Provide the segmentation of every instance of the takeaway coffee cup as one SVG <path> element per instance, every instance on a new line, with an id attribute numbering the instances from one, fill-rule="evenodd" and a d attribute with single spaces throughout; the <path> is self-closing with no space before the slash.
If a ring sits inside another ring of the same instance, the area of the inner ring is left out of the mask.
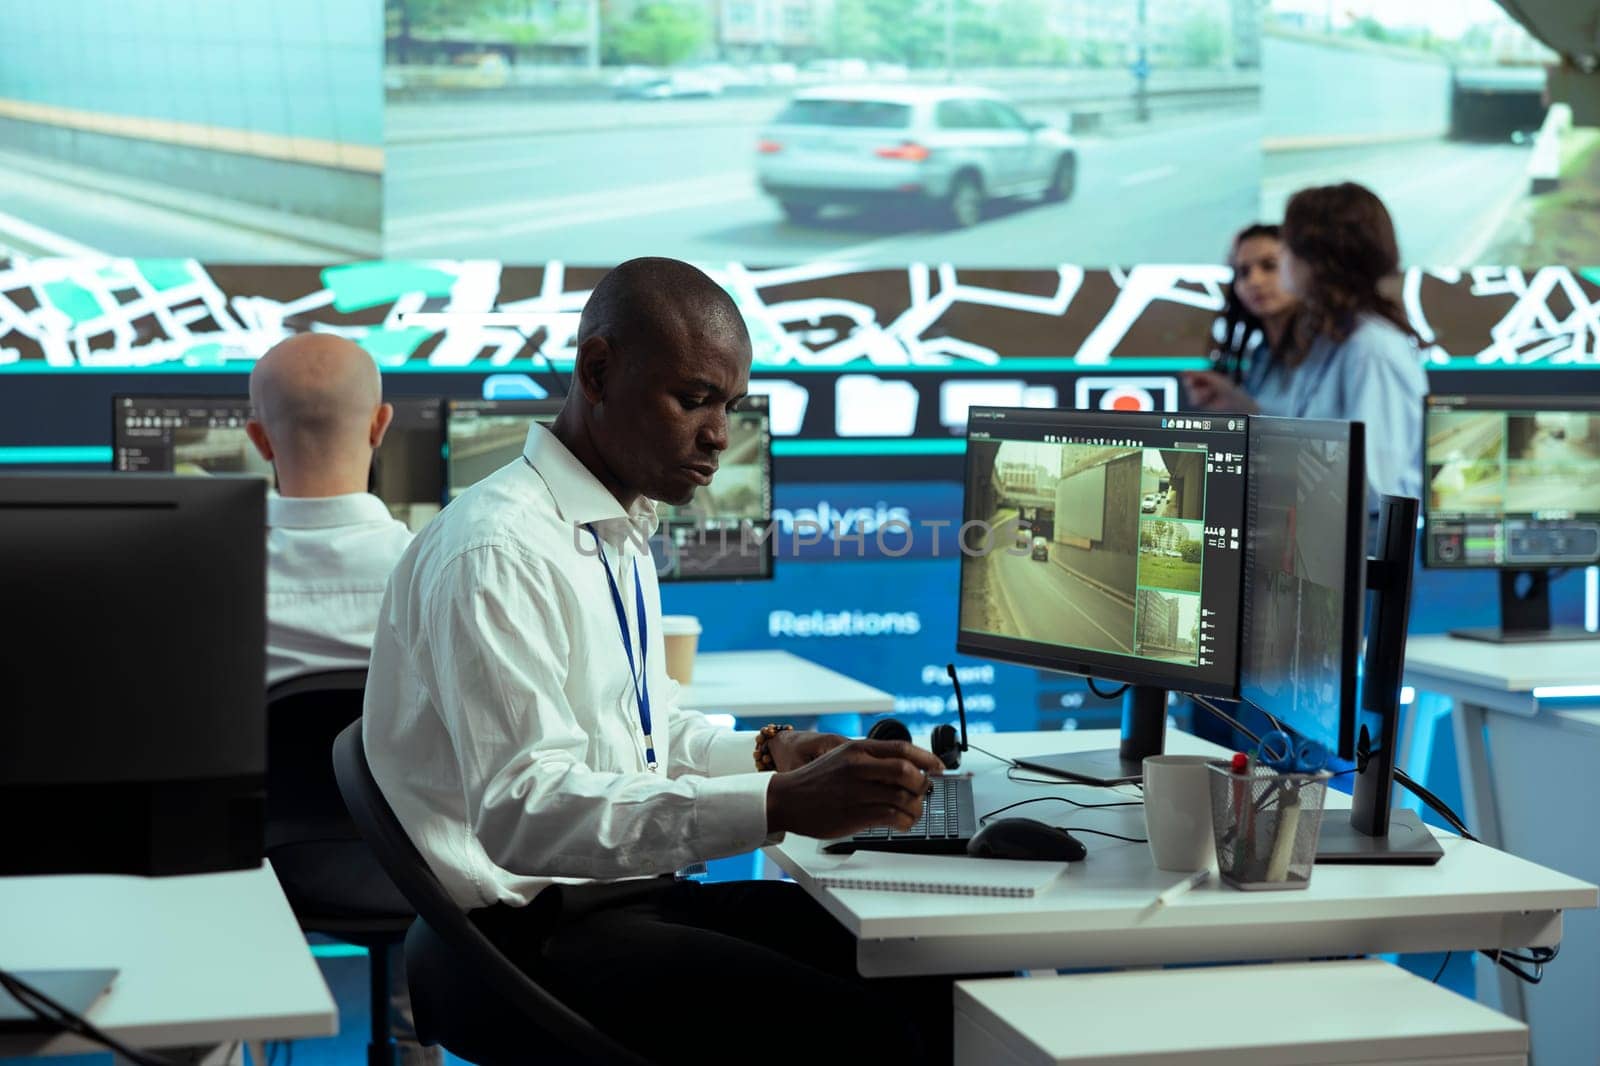
<path id="1" fill-rule="evenodd" d="M 1143 759 L 1144 806 L 1149 844 L 1157 869 L 1175 872 L 1192 872 L 1211 867 L 1215 860 L 1215 848 L 1211 809 L 1210 773 L 1207 767 L 1216 760 L 1209 756 L 1191 755 L 1158 755 Z"/>
<path id="2" fill-rule="evenodd" d="M 696 617 L 683 615 L 667 615 L 662 618 L 666 673 L 681 685 L 688 686 L 691 682 L 698 641 L 702 628 Z"/>

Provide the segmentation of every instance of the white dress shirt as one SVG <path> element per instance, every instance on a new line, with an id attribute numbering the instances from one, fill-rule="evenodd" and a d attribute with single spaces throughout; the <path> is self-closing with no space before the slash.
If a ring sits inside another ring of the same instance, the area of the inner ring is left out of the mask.
<path id="1" fill-rule="evenodd" d="M 657 524 L 654 506 L 643 500 L 629 513 L 548 429 L 531 427 L 523 457 L 465 491 L 424 529 L 393 571 L 376 634 L 363 719 L 366 750 L 372 773 L 408 834 L 461 908 L 525 904 L 547 884 L 667 874 L 695 862 L 750 851 L 767 842 L 766 793 L 770 775 L 753 770 L 753 735 L 713 727 L 700 713 L 678 708 L 678 687 L 665 673 L 658 584 L 645 541 Z M 625 610 L 636 658 L 639 654 L 634 574 L 641 578 L 648 632 L 647 676 L 658 770 L 649 770 L 635 690 L 609 583 L 585 523 L 600 534 Z"/>
<path id="2" fill-rule="evenodd" d="M 267 499 L 267 685 L 307 673 L 367 667 L 375 626 L 389 574 L 413 537 L 404 524 L 393 519 L 382 501 L 367 492 L 320 498 L 283 498 L 273 493 Z"/>

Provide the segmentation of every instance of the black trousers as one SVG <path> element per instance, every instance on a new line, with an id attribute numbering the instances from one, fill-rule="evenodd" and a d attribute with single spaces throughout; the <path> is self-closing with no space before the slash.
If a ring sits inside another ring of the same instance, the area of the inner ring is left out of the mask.
<path id="1" fill-rule="evenodd" d="M 472 912 L 471 919 L 515 964 L 603 1031 L 645 1057 L 664 1064 L 756 1062 L 830 1064 L 881 1062 L 949 1063 L 952 1055 L 952 978 L 863 979 L 855 971 L 855 938 L 795 884 L 777 881 L 710 883 L 659 878 L 620 884 L 548 887 L 523 909 L 501 905 Z"/>

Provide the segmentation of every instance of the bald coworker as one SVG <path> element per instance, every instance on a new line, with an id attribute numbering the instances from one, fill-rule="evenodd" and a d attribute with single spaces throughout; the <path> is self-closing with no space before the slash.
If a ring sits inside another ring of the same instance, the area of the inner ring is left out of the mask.
<path id="1" fill-rule="evenodd" d="M 353 342 L 331 334 L 305 333 L 281 341 L 260 359 L 250 377 L 250 393 L 254 414 L 246 429 L 258 452 L 275 467 L 278 489 L 268 500 L 268 685 L 307 673 L 367 667 L 378 612 L 389 573 L 412 539 L 404 524 L 392 518 L 383 502 L 366 491 L 373 456 L 393 418 L 393 406 L 383 402 L 380 376 L 372 356 Z"/>
<path id="2" fill-rule="evenodd" d="M 373 358 L 354 342 L 329 334 L 305 333 L 281 341 L 260 359 L 250 377 L 250 393 L 254 415 L 245 428 L 255 447 L 275 467 L 278 493 L 268 496 L 268 685 L 308 673 L 367 668 L 382 596 L 394 564 L 411 542 L 411 531 L 391 517 L 384 502 L 366 491 L 373 457 L 393 417 L 393 406 L 383 402 L 380 376 Z M 438 1066 L 442 1053 L 417 1043 L 405 975 L 403 950 L 394 947 L 389 954 L 390 1031 L 402 1066 Z M 321 861 L 309 852 L 293 868 L 279 871 L 295 896 L 315 906 L 330 899 L 334 908 L 348 898 L 350 871 L 336 858 Z"/>

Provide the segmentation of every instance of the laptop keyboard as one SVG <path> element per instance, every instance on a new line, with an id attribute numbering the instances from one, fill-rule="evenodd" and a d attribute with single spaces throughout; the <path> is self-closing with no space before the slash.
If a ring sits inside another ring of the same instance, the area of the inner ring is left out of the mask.
<path id="1" fill-rule="evenodd" d="M 859 850 L 880 850 L 919 853 L 964 853 L 967 842 L 977 830 L 971 777 L 935 776 L 930 779 L 932 790 L 924 800 L 922 817 L 907 830 L 896 830 L 885 827 L 874 828 L 825 846 L 824 850 L 833 854 Z"/>

